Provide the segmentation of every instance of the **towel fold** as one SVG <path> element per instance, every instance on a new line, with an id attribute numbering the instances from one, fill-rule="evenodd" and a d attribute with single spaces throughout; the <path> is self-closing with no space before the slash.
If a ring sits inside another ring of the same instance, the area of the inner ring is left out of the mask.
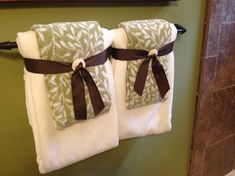
<path id="1" fill-rule="evenodd" d="M 34 138 L 37 157 L 37 161 L 39 166 L 39 170 L 41 173 L 45 173 L 56 170 L 85 159 L 96 154 L 100 153 L 115 147 L 118 145 L 117 120 L 116 98 L 115 93 L 114 81 L 112 67 L 110 62 L 106 61 L 104 65 L 109 83 L 109 90 L 111 95 L 112 105 L 107 113 L 103 114 L 96 118 L 92 118 L 84 121 L 80 121 L 62 130 L 58 130 L 54 127 L 53 118 L 53 113 L 50 104 L 50 100 L 48 96 L 47 88 L 45 82 L 44 75 L 40 74 L 31 73 L 25 70 L 24 73 L 25 87 L 26 103 L 29 122 L 31 124 Z M 27 31 L 29 32 L 18 33 L 16 41 L 21 55 L 26 58 L 41 59 L 40 57 L 38 45 L 35 32 L 33 31 Z M 109 47 L 112 41 L 112 33 L 106 29 L 102 29 L 104 46 L 103 50 Z"/>
<path id="2" fill-rule="evenodd" d="M 173 96 L 174 66 L 174 53 L 172 52 L 162 57 L 158 57 L 165 70 L 170 87 L 170 89 L 167 93 L 164 99 L 161 99 L 157 86 L 149 67 L 148 76 L 146 80 L 144 91 L 142 96 L 139 96 L 134 90 L 134 83 L 137 71 L 139 66 L 142 62 L 142 60 L 132 61 L 122 61 L 113 59 L 112 63 L 114 72 L 114 77 L 116 85 L 116 90 L 118 110 L 119 115 L 118 119 L 119 139 L 123 139 L 161 133 L 171 130 L 171 116 Z M 115 48 L 128 49 L 141 49 L 147 50 L 158 49 L 175 40 L 177 35 L 177 30 L 173 24 L 163 20 L 153 19 L 155 20 L 144 20 L 124 22 L 120 24 L 120 28 L 112 30 L 114 37 L 112 46 Z"/>

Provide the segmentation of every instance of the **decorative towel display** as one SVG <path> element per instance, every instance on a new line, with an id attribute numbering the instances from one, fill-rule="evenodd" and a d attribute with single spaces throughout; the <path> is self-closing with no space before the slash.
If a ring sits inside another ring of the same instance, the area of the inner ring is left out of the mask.
<path id="1" fill-rule="evenodd" d="M 78 119 L 79 120 L 93 117 L 102 111 L 102 113 L 109 111 L 111 104 L 111 99 L 109 90 L 106 69 L 102 63 L 89 66 L 87 63 L 82 61 L 103 51 L 103 34 L 101 28 L 97 22 L 79 22 L 77 23 L 56 23 L 45 25 L 34 25 L 32 28 L 36 33 L 40 56 L 44 60 L 63 62 L 61 65 L 65 65 L 64 62 L 72 62 L 71 70 L 68 70 L 65 74 L 62 69 L 57 70 L 63 72 L 60 74 L 45 74 L 45 80 L 51 102 L 52 110 L 57 129 L 61 129 L 73 123 Z M 73 72 L 72 68 L 76 63 L 77 61 L 86 65 L 86 68 L 81 68 L 75 67 Z M 46 69 L 41 69 L 43 73 L 49 73 L 44 70 Z M 93 60 L 100 60 L 103 58 L 95 58 Z M 60 73 L 55 70 L 51 73 Z M 86 86 L 84 87 L 83 79 L 86 83 Z M 104 53 L 103 59 L 107 58 Z M 87 86 L 91 84 L 94 86 Z M 94 96 L 97 99 L 93 99 Z"/>
<path id="2" fill-rule="evenodd" d="M 171 130 L 171 114 L 173 95 L 174 65 L 174 55 L 172 51 L 173 43 L 171 42 L 175 41 L 177 34 L 177 30 L 173 24 L 164 20 L 156 19 L 151 20 L 129 21 L 120 24 L 120 28 L 112 30 L 114 36 L 113 47 L 119 49 L 127 49 L 127 51 L 114 51 L 113 57 L 118 59 L 113 59 L 113 66 L 116 85 L 117 98 L 119 117 L 119 138 L 122 139 L 161 133 Z M 121 58 L 122 56 L 127 58 Z"/>
<path id="3" fill-rule="evenodd" d="M 103 100 L 106 107 L 108 105 L 110 109 L 107 108 L 106 113 L 102 113 L 96 118 L 90 118 L 90 110 L 92 110 L 92 104 L 87 107 L 89 117 L 87 120 L 80 120 L 72 125 L 61 130 L 56 129 L 54 126 L 54 111 L 51 107 L 51 95 L 48 97 L 48 88 L 49 76 L 54 79 L 65 79 L 58 75 L 47 75 L 32 73 L 26 70 L 24 75 L 25 85 L 26 103 L 29 121 L 32 127 L 39 169 L 40 173 L 45 173 L 59 169 L 97 154 L 113 148 L 118 145 L 117 110 L 113 73 L 111 63 L 107 60 L 104 64 L 96 67 L 101 69 L 101 74 L 99 69 L 93 71 L 91 66 L 86 68 L 92 76 L 101 75 L 105 73 L 106 77 L 104 80 L 104 91 L 108 90 L 107 96 L 110 96 L 110 100 L 112 100 L 112 105 L 108 98 Z M 103 28 L 98 33 L 94 31 L 95 39 L 91 31 L 87 37 L 83 36 L 89 44 L 84 45 L 85 51 L 83 52 L 80 48 L 77 54 L 72 46 L 64 40 L 59 40 L 55 43 L 60 43 L 60 47 L 58 46 L 51 48 L 51 50 L 55 49 L 55 53 L 62 49 L 61 53 L 63 57 L 55 57 L 65 62 L 70 62 L 73 60 L 63 60 L 63 58 L 70 58 L 75 59 L 79 57 L 83 59 L 101 53 L 111 45 L 112 41 L 112 33 L 108 30 Z M 37 60 L 42 59 L 40 56 L 40 49 L 37 39 L 41 34 L 37 34 L 33 31 L 30 31 L 17 34 L 17 44 L 20 52 L 24 58 L 29 58 Z M 60 98 L 62 91 L 67 91 L 66 86 L 70 86 L 71 73 L 62 73 L 66 75 L 67 79 L 60 83 L 65 85 L 60 85 L 65 88 L 56 96 Z M 62 24 L 54 34 L 60 36 L 60 32 L 65 32 Z M 78 23 L 85 26 L 90 24 L 92 27 L 98 24 L 88 22 Z M 79 28 L 74 27 L 74 32 L 80 40 Z M 68 109 L 64 113 L 72 114 L 72 109 Z M 40 30 L 43 32 L 47 32 L 41 27 L 34 30 Z M 100 84 L 96 82 L 103 99 L 102 91 L 100 91 Z M 82 47 L 74 43 L 73 47 Z M 44 49 L 46 53 L 52 51 Z M 99 45 L 98 49 L 92 49 L 97 46 Z M 67 119 L 72 123 L 73 119 Z M 67 31 L 73 33 L 72 29 Z M 73 27 L 75 23 L 70 23 Z M 98 37 L 99 41 L 94 40 Z M 44 81 L 46 76 L 48 80 Z M 51 88 L 51 92 L 53 92 L 53 88 Z M 70 105 L 73 103 L 69 101 Z M 69 22 L 65 26 L 70 24 Z M 89 31 L 89 26 L 87 28 Z"/>

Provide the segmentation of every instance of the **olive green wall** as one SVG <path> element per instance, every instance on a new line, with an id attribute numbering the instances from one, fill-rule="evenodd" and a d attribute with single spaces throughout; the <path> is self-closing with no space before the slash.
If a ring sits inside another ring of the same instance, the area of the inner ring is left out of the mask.
<path id="1" fill-rule="evenodd" d="M 174 48 L 176 57 L 175 72 L 175 80 L 173 114 L 173 128 L 171 132 L 161 135 L 144 137 L 120 142 L 119 147 L 112 150 L 88 159 L 47 175 L 50 176 L 88 176 L 92 175 L 109 176 L 115 175 L 126 176 L 186 176 L 188 172 L 193 119 L 194 113 L 195 92 L 196 88 L 199 52 L 202 27 L 203 10 L 204 4 L 201 0 L 183 0 L 164 6 L 147 7 L 117 6 L 110 5 L 103 7 L 80 6 L 72 3 L 68 5 L 61 3 L 58 5 L 37 3 L 36 5 L 30 4 L 23 5 L 19 4 L 0 5 L 0 41 L 10 40 L 14 42 L 17 32 L 28 30 L 31 25 L 35 23 L 46 23 L 62 21 L 97 20 L 103 26 L 109 28 L 115 28 L 119 22 L 123 21 L 136 19 L 163 18 L 175 23 L 181 24 L 187 28 L 188 32 L 178 38 Z M 0 116 L 1 120 L 0 127 L 0 175 L 5 176 L 31 176 L 40 175 L 37 168 L 33 138 L 31 128 L 28 123 L 25 105 L 23 77 L 23 62 L 16 49 L 14 51 L 0 52 Z"/>

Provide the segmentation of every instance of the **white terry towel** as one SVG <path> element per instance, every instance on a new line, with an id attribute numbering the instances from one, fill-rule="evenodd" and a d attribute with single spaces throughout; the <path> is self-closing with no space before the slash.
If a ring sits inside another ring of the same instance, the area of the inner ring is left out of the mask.
<path id="1" fill-rule="evenodd" d="M 122 61 L 113 59 L 112 62 L 114 72 L 114 76 L 116 88 L 117 101 L 118 111 L 118 124 L 119 138 L 120 140 L 125 139 L 136 137 L 144 136 L 152 134 L 158 134 L 172 130 L 171 129 L 172 103 L 173 99 L 174 72 L 174 53 L 172 52 L 167 55 L 168 61 L 168 80 L 170 87 L 170 89 L 166 95 L 167 99 L 165 101 L 158 103 L 140 107 L 133 109 L 126 109 L 126 79 L 127 65 L 127 61 Z M 126 49 L 128 44 L 127 39 L 126 31 L 122 28 L 118 28 L 111 30 L 114 37 L 112 47 L 122 49 Z M 175 41 L 177 34 L 177 30 L 174 25 L 175 24 L 170 24 L 172 30 L 171 37 L 171 41 Z"/>
<path id="2" fill-rule="evenodd" d="M 54 125 L 51 109 L 43 74 L 38 74 L 30 73 L 26 69 L 24 73 L 25 87 L 26 103 L 28 116 L 30 124 L 31 124 L 34 138 L 38 164 L 40 173 L 45 173 L 59 169 L 97 154 L 113 148 L 118 145 L 117 115 L 115 89 L 114 84 L 113 73 L 111 64 L 108 60 L 105 64 L 109 81 L 110 90 L 112 98 L 112 105 L 109 112 L 94 118 L 81 122 L 76 123 L 62 130 L 57 130 Z M 17 45 L 22 56 L 26 58 L 40 59 L 36 37 L 35 32 L 29 30 L 28 32 L 18 33 L 17 38 Z M 111 44 L 112 40 L 112 36 L 110 31 L 106 29 L 102 29 L 104 34 L 104 45 L 107 49 Z"/>

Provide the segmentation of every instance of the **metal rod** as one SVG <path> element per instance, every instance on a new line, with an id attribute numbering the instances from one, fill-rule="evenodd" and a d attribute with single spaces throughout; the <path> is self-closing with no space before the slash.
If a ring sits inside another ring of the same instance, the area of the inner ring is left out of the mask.
<path id="1" fill-rule="evenodd" d="M 7 41 L 5 42 L 1 42 L 0 45 L 0 50 L 10 50 L 15 48 L 19 48 L 18 47 L 16 43 L 17 42 L 13 42 Z M 188 30 L 182 26 L 178 24 L 175 24 L 175 26 L 177 29 L 177 33 L 182 34 L 183 34 Z"/>
<path id="2" fill-rule="evenodd" d="M 0 50 L 10 50 L 14 48 L 18 48 L 17 44 L 15 43 L 17 42 L 13 42 L 8 41 L 0 43 Z"/>

